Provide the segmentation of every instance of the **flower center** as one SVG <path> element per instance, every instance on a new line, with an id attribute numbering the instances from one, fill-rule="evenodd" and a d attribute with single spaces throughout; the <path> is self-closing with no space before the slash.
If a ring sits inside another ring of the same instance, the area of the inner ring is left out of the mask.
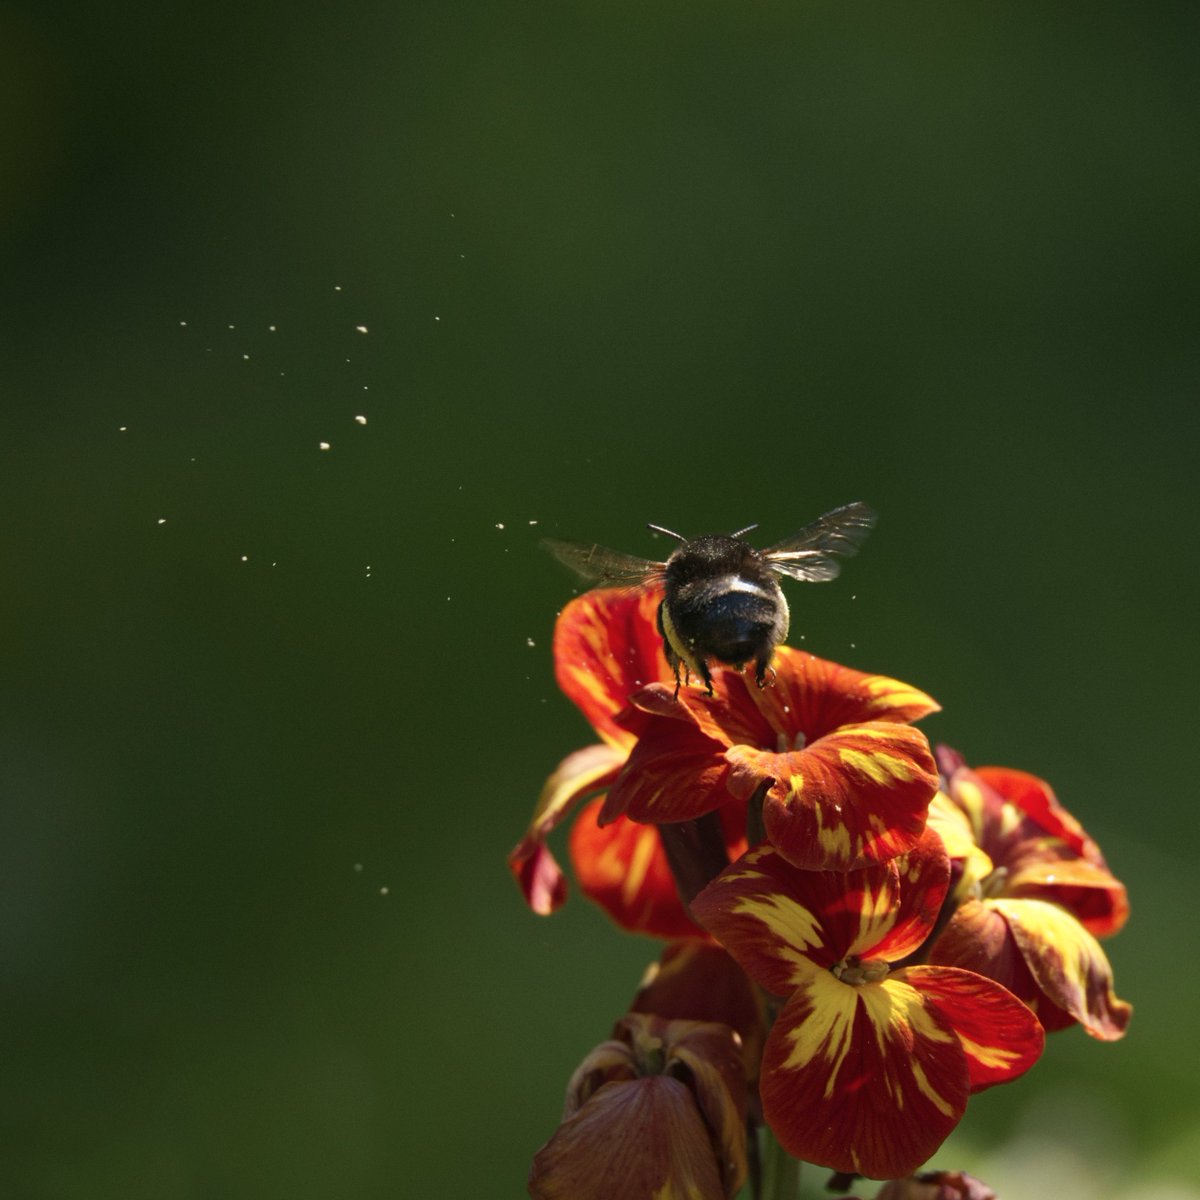
<path id="1" fill-rule="evenodd" d="M 851 955 L 830 968 L 837 979 L 852 986 L 859 986 L 863 984 L 877 982 L 885 978 L 891 968 L 885 960 L 862 960 L 857 956 Z"/>
<path id="2" fill-rule="evenodd" d="M 793 737 L 791 745 L 788 744 L 787 734 L 783 732 L 777 732 L 776 752 L 781 754 L 803 750 L 807 742 L 806 735 L 801 731 L 797 731 Z"/>
<path id="3" fill-rule="evenodd" d="M 636 1064 L 639 1074 L 644 1077 L 661 1074 L 665 1067 L 667 1055 L 665 1045 L 662 1039 L 655 1037 L 645 1037 L 636 1042 L 634 1047 Z"/>
<path id="4" fill-rule="evenodd" d="M 1002 894 L 1006 886 L 1008 874 L 1008 868 L 1002 866 L 995 869 L 979 882 L 980 898 L 985 899 L 994 898 Z"/>

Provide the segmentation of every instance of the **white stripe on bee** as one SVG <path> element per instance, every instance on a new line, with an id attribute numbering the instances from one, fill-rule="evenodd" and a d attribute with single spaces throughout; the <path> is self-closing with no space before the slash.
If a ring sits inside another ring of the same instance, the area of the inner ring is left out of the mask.
<path id="1" fill-rule="evenodd" d="M 723 590 L 746 593 L 772 599 L 773 593 L 769 590 L 736 574 L 731 574 L 721 577 L 717 583 Z"/>

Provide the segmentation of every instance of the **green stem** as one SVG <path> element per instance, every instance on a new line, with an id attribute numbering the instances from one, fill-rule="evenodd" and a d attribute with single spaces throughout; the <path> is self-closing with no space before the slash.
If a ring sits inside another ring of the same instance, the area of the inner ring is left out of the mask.
<path id="1" fill-rule="evenodd" d="M 800 1162 L 787 1153 L 779 1143 L 768 1126 L 764 1124 L 762 1128 L 762 1185 L 759 1200 L 799 1200 L 800 1172 Z"/>

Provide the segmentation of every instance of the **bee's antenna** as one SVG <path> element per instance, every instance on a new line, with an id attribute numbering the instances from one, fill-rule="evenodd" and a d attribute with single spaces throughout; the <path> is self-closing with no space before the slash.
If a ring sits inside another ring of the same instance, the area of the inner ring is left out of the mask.
<path id="1" fill-rule="evenodd" d="M 648 522 L 648 528 L 654 531 L 665 535 L 675 539 L 684 543 L 687 539 L 675 532 L 660 526 Z"/>
<path id="2" fill-rule="evenodd" d="M 758 528 L 758 524 L 756 523 L 743 528 L 729 535 L 732 538 L 738 538 Z"/>

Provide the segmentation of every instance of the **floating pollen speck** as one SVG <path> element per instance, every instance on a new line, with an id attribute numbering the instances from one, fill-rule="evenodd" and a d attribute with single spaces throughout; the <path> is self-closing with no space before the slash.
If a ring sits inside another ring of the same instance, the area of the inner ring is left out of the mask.
<path id="1" fill-rule="evenodd" d="M 356 415 L 354 418 L 355 422 L 361 426 L 365 426 L 367 423 L 367 419 L 365 415 Z"/>
<path id="2" fill-rule="evenodd" d="M 359 324 L 355 327 L 357 332 L 364 334 L 368 333 L 368 326 Z"/>
<path id="3" fill-rule="evenodd" d="M 319 449 L 322 451 L 327 451 L 331 449 L 331 443 L 323 441 L 319 443 Z"/>

